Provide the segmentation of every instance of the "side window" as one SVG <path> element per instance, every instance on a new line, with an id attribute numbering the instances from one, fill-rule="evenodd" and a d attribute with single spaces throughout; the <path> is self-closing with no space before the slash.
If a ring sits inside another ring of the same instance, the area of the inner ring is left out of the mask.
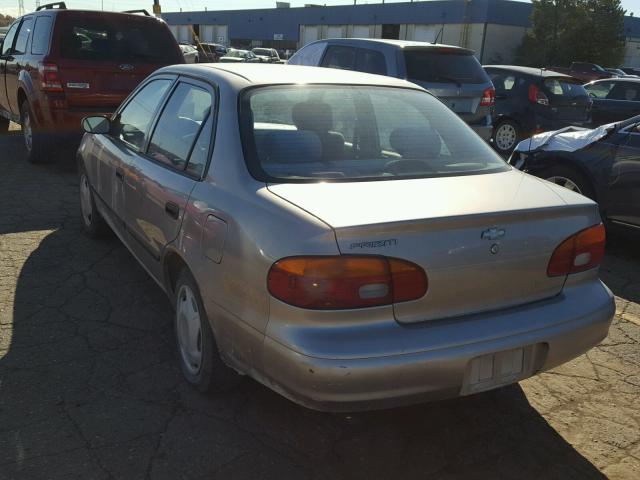
<path id="1" fill-rule="evenodd" d="M 327 46 L 326 42 L 319 42 L 317 43 L 311 44 L 304 47 L 290 58 L 288 63 L 294 65 L 319 66 L 321 60 Z"/>
<path id="2" fill-rule="evenodd" d="M 42 55 L 47 53 L 49 49 L 49 42 L 52 23 L 52 18 L 47 16 L 39 16 L 36 20 L 33 33 L 33 37 L 31 49 L 31 53 L 37 55 Z"/>
<path id="3" fill-rule="evenodd" d="M 186 171 L 198 177 L 200 177 L 204 171 L 207 161 L 213 131 L 212 128 L 214 115 L 210 114 L 200 132 L 197 140 L 194 146 L 187 165 Z"/>
<path id="4" fill-rule="evenodd" d="M 33 25 L 33 18 L 29 17 L 24 20 L 21 25 L 16 39 L 16 43 L 14 49 L 14 53 L 18 55 L 27 53 L 27 44 Z"/>
<path id="5" fill-rule="evenodd" d="M 119 114 L 114 130 L 115 136 L 139 150 L 144 147 L 145 136 L 153 119 L 154 114 L 160 103 L 165 93 L 172 83 L 172 81 L 167 79 L 160 79 L 151 82 L 144 86 L 133 98 Z"/>
<path id="6" fill-rule="evenodd" d="M 374 74 L 385 75 L 387 74 L 387 70 L 384 55 L 380 52 L 368 49 L 358 49 L 356 55 L 355 70 L 362 72 Z"/>
<path id="7" fill-rule="evenodd" d="M 584 87 L 585 89 L 591 97 L 601 99 L 607 98 L 612 89 L 614 85 L 614 82 L 603 82 L 587 85 Z"/>
<path id="8" fill-rule="evenodd" d="M 610 93 L 607 95 L 607 99 L 619 100 L 628 101 L 640 101 L 640 97 L 639 93 L 640 89 L 635 83 L 627 82 L 619 82 L 614 84 L 614 86 Z"/>
<path id="9" fill-rule="evenodd" d="M 147 154 L 153 158 L 178 170 L 184 170 L 186 166 L 189 155 L 203 124 L 211 112 L 213 105 L 213 99 L 210 93 L 206 90 L 187 83 L 180 83 L 164 108 L 151 139 Z"/>
<path id="10" fill-rule="evenodd" d="M 330 46 L 327 50 L 327 52 L 322 62 L 323 67 L 342 69 L 353 70 L 355 66 L 355 48 L 340 46 Z"/>
<path id="11" fill-rule="evenodd" d="M 15 38 L 17 30 L 19 23 L 15 23 L 9 30 L 4 40 L 2 50 L 2 55 L 8 55 L 12 51 Z"/>

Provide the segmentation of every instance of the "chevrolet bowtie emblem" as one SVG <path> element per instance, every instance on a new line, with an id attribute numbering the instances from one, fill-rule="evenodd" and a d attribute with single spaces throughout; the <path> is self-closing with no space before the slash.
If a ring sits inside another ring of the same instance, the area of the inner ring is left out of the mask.
<path id="1" fill-rule="evenodd" d="M 506 231 L 503 229 L 495 227 L 492 227 L 482 232 L 481 237 L 481 239 L 492 240 L 496 240 L 505 236 Z"/>

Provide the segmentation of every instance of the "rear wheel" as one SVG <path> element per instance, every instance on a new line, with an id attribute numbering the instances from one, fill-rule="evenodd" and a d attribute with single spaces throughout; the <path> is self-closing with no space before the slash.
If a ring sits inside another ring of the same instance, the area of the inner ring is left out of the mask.
<path id="1" fill-rule="evenodd" d="M 0 117 L 0 134 L 4 134 L 8 132 L 10 121 L 7 119 L 3 117 Z"/>
<path id="2" fill-rule="evenodd" d="M 190 272 L 185 267 L 180 274 L 175 286 L 175 330 L 180 363 L 184 377 L 191 385 L 200 391 L 214 391 L 221 392 L 228 391 L 238 385 L 242 378 L 222 361 L 196 282 Z"/>
<path id="3" fill-rule="evenodd" d="M 39 132 L 27 99 L 21 105 L 20 112 L 22 131 L 25 146 L 27 153 L 27 160 L 32 163 L 43 163 L 49 161 L 52 154 L 50 142 L 45 135 Z"/>
<path id="4" fill-rule="evenodd" d="M 580 172 L 574 168 L 563 165 L 558 165 L 545 170 L 539 174 L 539 176 L 550 182 L 563 187 L 592 199 L 595 199 L 595 192 L 589 180 Z"/>
<path id="5" fill-rule="evenodd" d="M 502 154 L 510 154 L 517 144 L 520 138 L 520 128 L 513 120 L 502 120 L 494 127 L 492 138 L 495 149 Z"/>

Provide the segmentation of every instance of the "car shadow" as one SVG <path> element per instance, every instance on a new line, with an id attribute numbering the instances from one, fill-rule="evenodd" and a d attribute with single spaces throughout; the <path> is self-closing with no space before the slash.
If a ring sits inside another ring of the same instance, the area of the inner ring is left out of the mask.
<path id="1" fill-rule="evenodd" d="M 185 385 L 176 366 L 170 307 L 166 297 L 114 236 L 92 241 L 82 234 L 75 177 L 64 163 L 33 167 L 13 164 L 5 159 L 0 165 L 5 174 L 1 182 L 0 203 L 0 325 L 0 468 L 3 478 L 200 478 L 208 475 L 217 478 L 509 478 L 606 478 L 546 422 L 517 385 L 465 398 L 382 411 L 346 415 L 315 412 L 298 406 L 247 378 L 234 392 L 204 395 Z M 19 154 L 13 137 L 2 141 Z"/>

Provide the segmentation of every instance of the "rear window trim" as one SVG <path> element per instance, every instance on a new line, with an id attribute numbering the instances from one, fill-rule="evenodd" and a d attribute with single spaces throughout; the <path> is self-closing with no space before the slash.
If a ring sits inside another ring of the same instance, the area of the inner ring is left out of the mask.
<path id="1" fill-rule="evenodd" d="M 262 183 L 268 184 L 304 184 L 327 183 L 352 183 L 386 181 L 393 181 L 430 178 L 445 178 L 453 176 L 449 174 L 433 175 L 424 176 L 424 174 L 406 175 L 399 177 L 372 177 L 313 179 L 280 178 L 271 176 L 262 169 L 250 130 L 243 122 L 247 116 L 243 113 L 250 108 L 249 103 L 250 93 L 255 90 L 266 88 L 291 87 L 301 85 L 294 83 L 279 83 L 248 86 L 238 91 L 237 106 L 239 136 L 245 165 L 252 178 Z M 418 86 L 412 87 L 411 85 L 403 86 L 375 84 L 341 83 L 308 83 L 307 86 L 360 87 L 377 87 L 401 90 L 417 91 L 431 96 L 436 100 L 442 103 L 440 99 L 428 91 Z M 504 160 L 504 168 L 480 173 L 476 172 L 459 172 L 454 176 L 467 176 L 501 173 L 514 169 L 508 162 Z"/>

